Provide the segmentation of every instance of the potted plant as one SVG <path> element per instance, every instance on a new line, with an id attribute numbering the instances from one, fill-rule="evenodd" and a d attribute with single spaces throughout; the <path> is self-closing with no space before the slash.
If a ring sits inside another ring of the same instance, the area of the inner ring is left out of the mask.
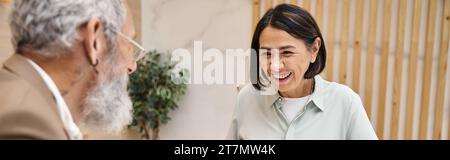
<path id="1" fill-rule="evenodd" d="M 133 103 L 134 112 L 133 113 L 134 117 L 132 122 L 129 127 L 132 128 L 137 129 L 143 139 L 159 140 L 159 130 L 162 125 L 166 124 L 170 119 L 169 112 L 176 109 L 178 107 L 177 103 L 179 100 L 185 93 L 187 87 L 186 83 L 189 75 L 187 69 L 175 69 L 175 63 L 168 61 L 169 57 L 170 56 L 162 57 L 163 55 L 155 50 L 147 53 L 145 57 L 139 62 L 137 71 L 130 76 L 129 92 Z"/>

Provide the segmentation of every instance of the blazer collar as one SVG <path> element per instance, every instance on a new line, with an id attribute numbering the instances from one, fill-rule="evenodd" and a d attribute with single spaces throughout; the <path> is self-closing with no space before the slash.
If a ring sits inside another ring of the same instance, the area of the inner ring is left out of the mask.
<path id="1" fill-rule="evenodd" d="M 54 104 L 56 110 L 56 103 L 53 96 L 51 92 L 46 85 L 44 81 L 40 76 L 39 74 L 33 67 L 29 62 L 27 62 L 26 58 L 19 54 L 13 54 L 8 60 L 4 62 L 4 67 L 12 72 L 22 78 L 33 87 L 38 90 L 41 95 L 51 104 Z"/>

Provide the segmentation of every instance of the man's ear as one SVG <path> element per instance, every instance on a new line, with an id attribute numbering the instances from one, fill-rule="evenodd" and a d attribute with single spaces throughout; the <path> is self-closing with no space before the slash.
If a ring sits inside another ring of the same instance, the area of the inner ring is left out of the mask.
<path id="1" fill-rule="evenodd" d="M 319 51 L 321 46 L 321 42 L 322 44 L 320 37 L 317 37 L 314 42 L 312 46 L 312 56 L 311 63 L 314 63 L 315 62 Z"/>
<path id="2" fill-rule="evenodd" d="M 84 37 L 84 47 L 87 55 L 86 55 L 88 59 L 92 65 L 97 65 L 98 61 L 98 58 L 101 57 L 101 52 L 99 51 L 101 47 L 100 38 L 102 31 L 102 24 L 99 17 L 93 17 L 86 24 L 82 34 Z"/>

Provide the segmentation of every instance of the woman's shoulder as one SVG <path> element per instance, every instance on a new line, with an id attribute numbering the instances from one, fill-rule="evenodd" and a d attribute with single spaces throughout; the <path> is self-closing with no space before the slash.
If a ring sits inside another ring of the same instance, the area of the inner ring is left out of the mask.
<path id="1" fill-rule="evenodd" d="M 240 90 L 238 94 L 238 101 L 248 100 L 252 99 L 256 100 L 262 98 L 260 95 L 260 90 L 256 89 L 252 84 L 247 84 L 241 89 Z"/>
<path id="2" fill-rule="evenodd" d="M 342 96 L 357 96 L 357 93 L 352 89 L 348 86 L 346 85 L 335 82 L 330 82 L 329 91 L 337 95 L 337 96 L 341 95 Z"/>
<path id="3" fill-rule="evenodd" d="M 237 105 L 240 106 L 246 106 L 246 108 L 251 108 L 270 105 L 274 102 L 279 98 L 279 96 L 278 92 L 272 89 L 263 89 L 259 90 L 255 88 L 252 84 L 247 84 L 242 88 L 238 94 L 237 101 Z M 252 107 L 249 106 L 254 106 Z"/>
<path id="4" fill-rule="evenodd" d="M 348 104 L 351 103 L 356 100 L 360 100 L 360 98 L 358 94 L 352 89 L 346 85 L 335 82 L 326 81 L 320 77 L 316 77 L 316 90 L 318 95 L 322 97 L 322 99 L 326 100 L 333 103 L 339 102 Z"/>
<path id="5" fill-rule="evenodd" d="M 246 96 L 251 96 L 255 94 L 258 90 L 251 84 L 247 84 L 241 88 L 238 94 L 239 97 Z"/>

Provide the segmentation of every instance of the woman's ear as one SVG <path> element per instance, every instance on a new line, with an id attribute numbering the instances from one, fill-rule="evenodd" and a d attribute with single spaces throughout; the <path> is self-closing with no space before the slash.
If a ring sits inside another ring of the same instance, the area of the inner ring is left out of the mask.
<path id="1" fill-rule="evenodd" d="M 98 61 L 98 58 L 101 57 L 101 52 L 99 51 L 100 49 L 100 36 L 102 32 L 102 25 L 99 17 L 92 17 L 87 23 L 82 30 L 83 33 L 81 35 L 83 36 L 84 42 L 84 47 L 86 54 L 86 56 L 91 64 L 92 65 L 97 65 Z"/>
<path id="2" fill-rule="evenodd" d="M 312 49 L 312 56 L 311 63 L 315 63 L 317 56 L 321 46 L 321 42 L 322 44 L 320 37 L 317 37 L 314 41 L 314 42 L 311 49 Z"/>

